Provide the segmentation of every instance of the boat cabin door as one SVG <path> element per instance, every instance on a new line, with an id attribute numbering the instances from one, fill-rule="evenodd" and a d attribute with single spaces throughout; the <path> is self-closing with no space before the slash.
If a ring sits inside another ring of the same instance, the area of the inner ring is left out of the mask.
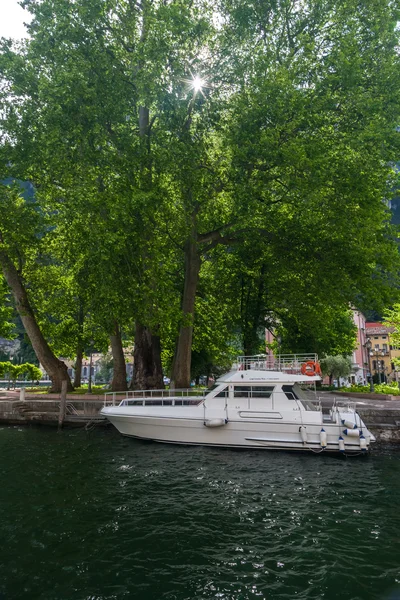
<path id="1" fill-rule="evenodd" d="M 204 408 L 204 420 L 206 421 L 210 419 L 223 419 L 224 421 L 228 421 L 228 405 L 230 386 L 226 385 L 223 389 L 219 391 L 216 395 L 209 398 L 206 398 L 203 404 Z"/>

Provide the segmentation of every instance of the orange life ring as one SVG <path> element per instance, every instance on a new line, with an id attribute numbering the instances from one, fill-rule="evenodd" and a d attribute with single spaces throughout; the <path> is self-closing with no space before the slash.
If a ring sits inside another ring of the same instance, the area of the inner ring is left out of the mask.
<path id="1" fill-rule="evenodd" d="M 321 370 L 320 366 L 318 362 L 310 361 L 306 361 L 308 362 L 303 363 L 301 367 L 301 372 L 303 375 L 312 376 L 320 375 L 321 377 Z"/>

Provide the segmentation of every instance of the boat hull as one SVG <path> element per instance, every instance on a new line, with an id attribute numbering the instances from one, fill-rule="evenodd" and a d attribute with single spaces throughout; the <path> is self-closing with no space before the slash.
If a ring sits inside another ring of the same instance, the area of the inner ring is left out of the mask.
<path id="1" fill-rule="evenodd" d="M 107 412 L 106 416 L 122 435 L 135 438 L 173 444 L 255 449 L 286 450 L 341 453 L 338 442 L 339 436 L 343 434 L 343 427 L 336 424 L 323 425 L 327 438 L 327 447 L 322 449 L 320 436 L 321 424 L 311 423 L 304 423 L 300 426 L 305 428 L 307 432 L 307 442 L 302 442 L 299 423 L 287 422 L 272 423 L 264 422 L 244 422 L 232 420 L 219 427 L 207 427 L 202 418 L 177 418 L 157 416 L 120 415 Z M 358 438 L 349 438 L 345 440 L 345 454 L 367 453 L 361 450 Z M 373 436 L 368 432 L 369 440 L 374 441 Z"/>

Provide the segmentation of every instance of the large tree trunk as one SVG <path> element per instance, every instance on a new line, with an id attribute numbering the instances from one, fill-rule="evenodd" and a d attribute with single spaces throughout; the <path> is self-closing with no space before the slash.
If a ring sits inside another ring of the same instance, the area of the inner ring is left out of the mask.
<path id="1" fill-rule="evenodd" d="M 51 391 L 55 393 L 61 393 L 62 381 L 67 381 L 67 390 L 72 391 L 73 387 L 65 363 L 59 360 L 53 353 L 43 335 L 37 323 L 33 310 L 31 306 L 25 289 L 15 265 L 4 250 L 0 250 L 0 261 L 5 279 L 13 294 L 15 301 L 16 308 L 21 318 L 23 325 L 38 359 L 52 381 Z"/>
<path id="2" fill-rule="evenodd" d="M 73 386 L 78 389 L 81 385 L 82 361 L 83 363 L 83 349 L 79 346 L 78 345 L 75 364 L 75 373 Z"/>
<path id="3" fill-rule="evenodd" d="M 246 357 L 260 353 L 260 342 L 259 331 L 263 324 L 262 315 L 264 284 L 264 278 L 265 268 L 263 264 L 257 281 L 249 280 L 246 282 L 242 279 L 241 308 L 242 334 L 243 340 L 243 350 Z"/>
<path id="4" fill-rule="evenodd" d="M 160 336 L 151 333 L 150 329 L 136 321 L 135 332 L 134 359 L 134 370 L 133 385 L 135 389 L 164 389 L 162 366 L 161 359 L 161 349 Z"/>
<path id="5" fill-rule="evenodd" d="M 171 380 L 171 386 L 178 388 L 186 388 L 190 387 L 191 377 L 191 354 L 193 334 L 194 312 L 196 294 L 201 264 L 201 259 L 195 236 L 193 236 L 186 242 L 185 249 L 185 274 L 184 289 L 182 301 L 182 322 L 180 328 L 173 364 Z"/>
<path id="6" fill-rule="evenodd" d="M 114 331 L 110 338 L 113 361 L 113 368 L 112 391 L 127 391 L 127 385 L 126 366 L 122 343 L 121 334 L 118 323 L 115 323 Z"/>

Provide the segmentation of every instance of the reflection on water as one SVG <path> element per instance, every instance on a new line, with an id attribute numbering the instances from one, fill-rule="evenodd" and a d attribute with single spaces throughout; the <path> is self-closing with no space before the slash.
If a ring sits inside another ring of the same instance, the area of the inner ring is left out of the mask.
<path id="1" fill-rule="evenodd" d="M 211 598 L 230 600 L 264 599 L 345 600 L 400 600 L 400 515 L 399 506 L 400 478 L 400 454 L 388 449 L 369 457 L 344 459 L 333 457 L 257 451 L 237 451 L 152 444 L 121 438 L 114 430 L 93 432 L 34 429 L 4 428 L 0 430 L 1 467 L 0 523 L 3 557 L 0 566 L 0 597 L 58 600 L 75 598 L 84 600 L 135 599 L 197 600 Z"/>

